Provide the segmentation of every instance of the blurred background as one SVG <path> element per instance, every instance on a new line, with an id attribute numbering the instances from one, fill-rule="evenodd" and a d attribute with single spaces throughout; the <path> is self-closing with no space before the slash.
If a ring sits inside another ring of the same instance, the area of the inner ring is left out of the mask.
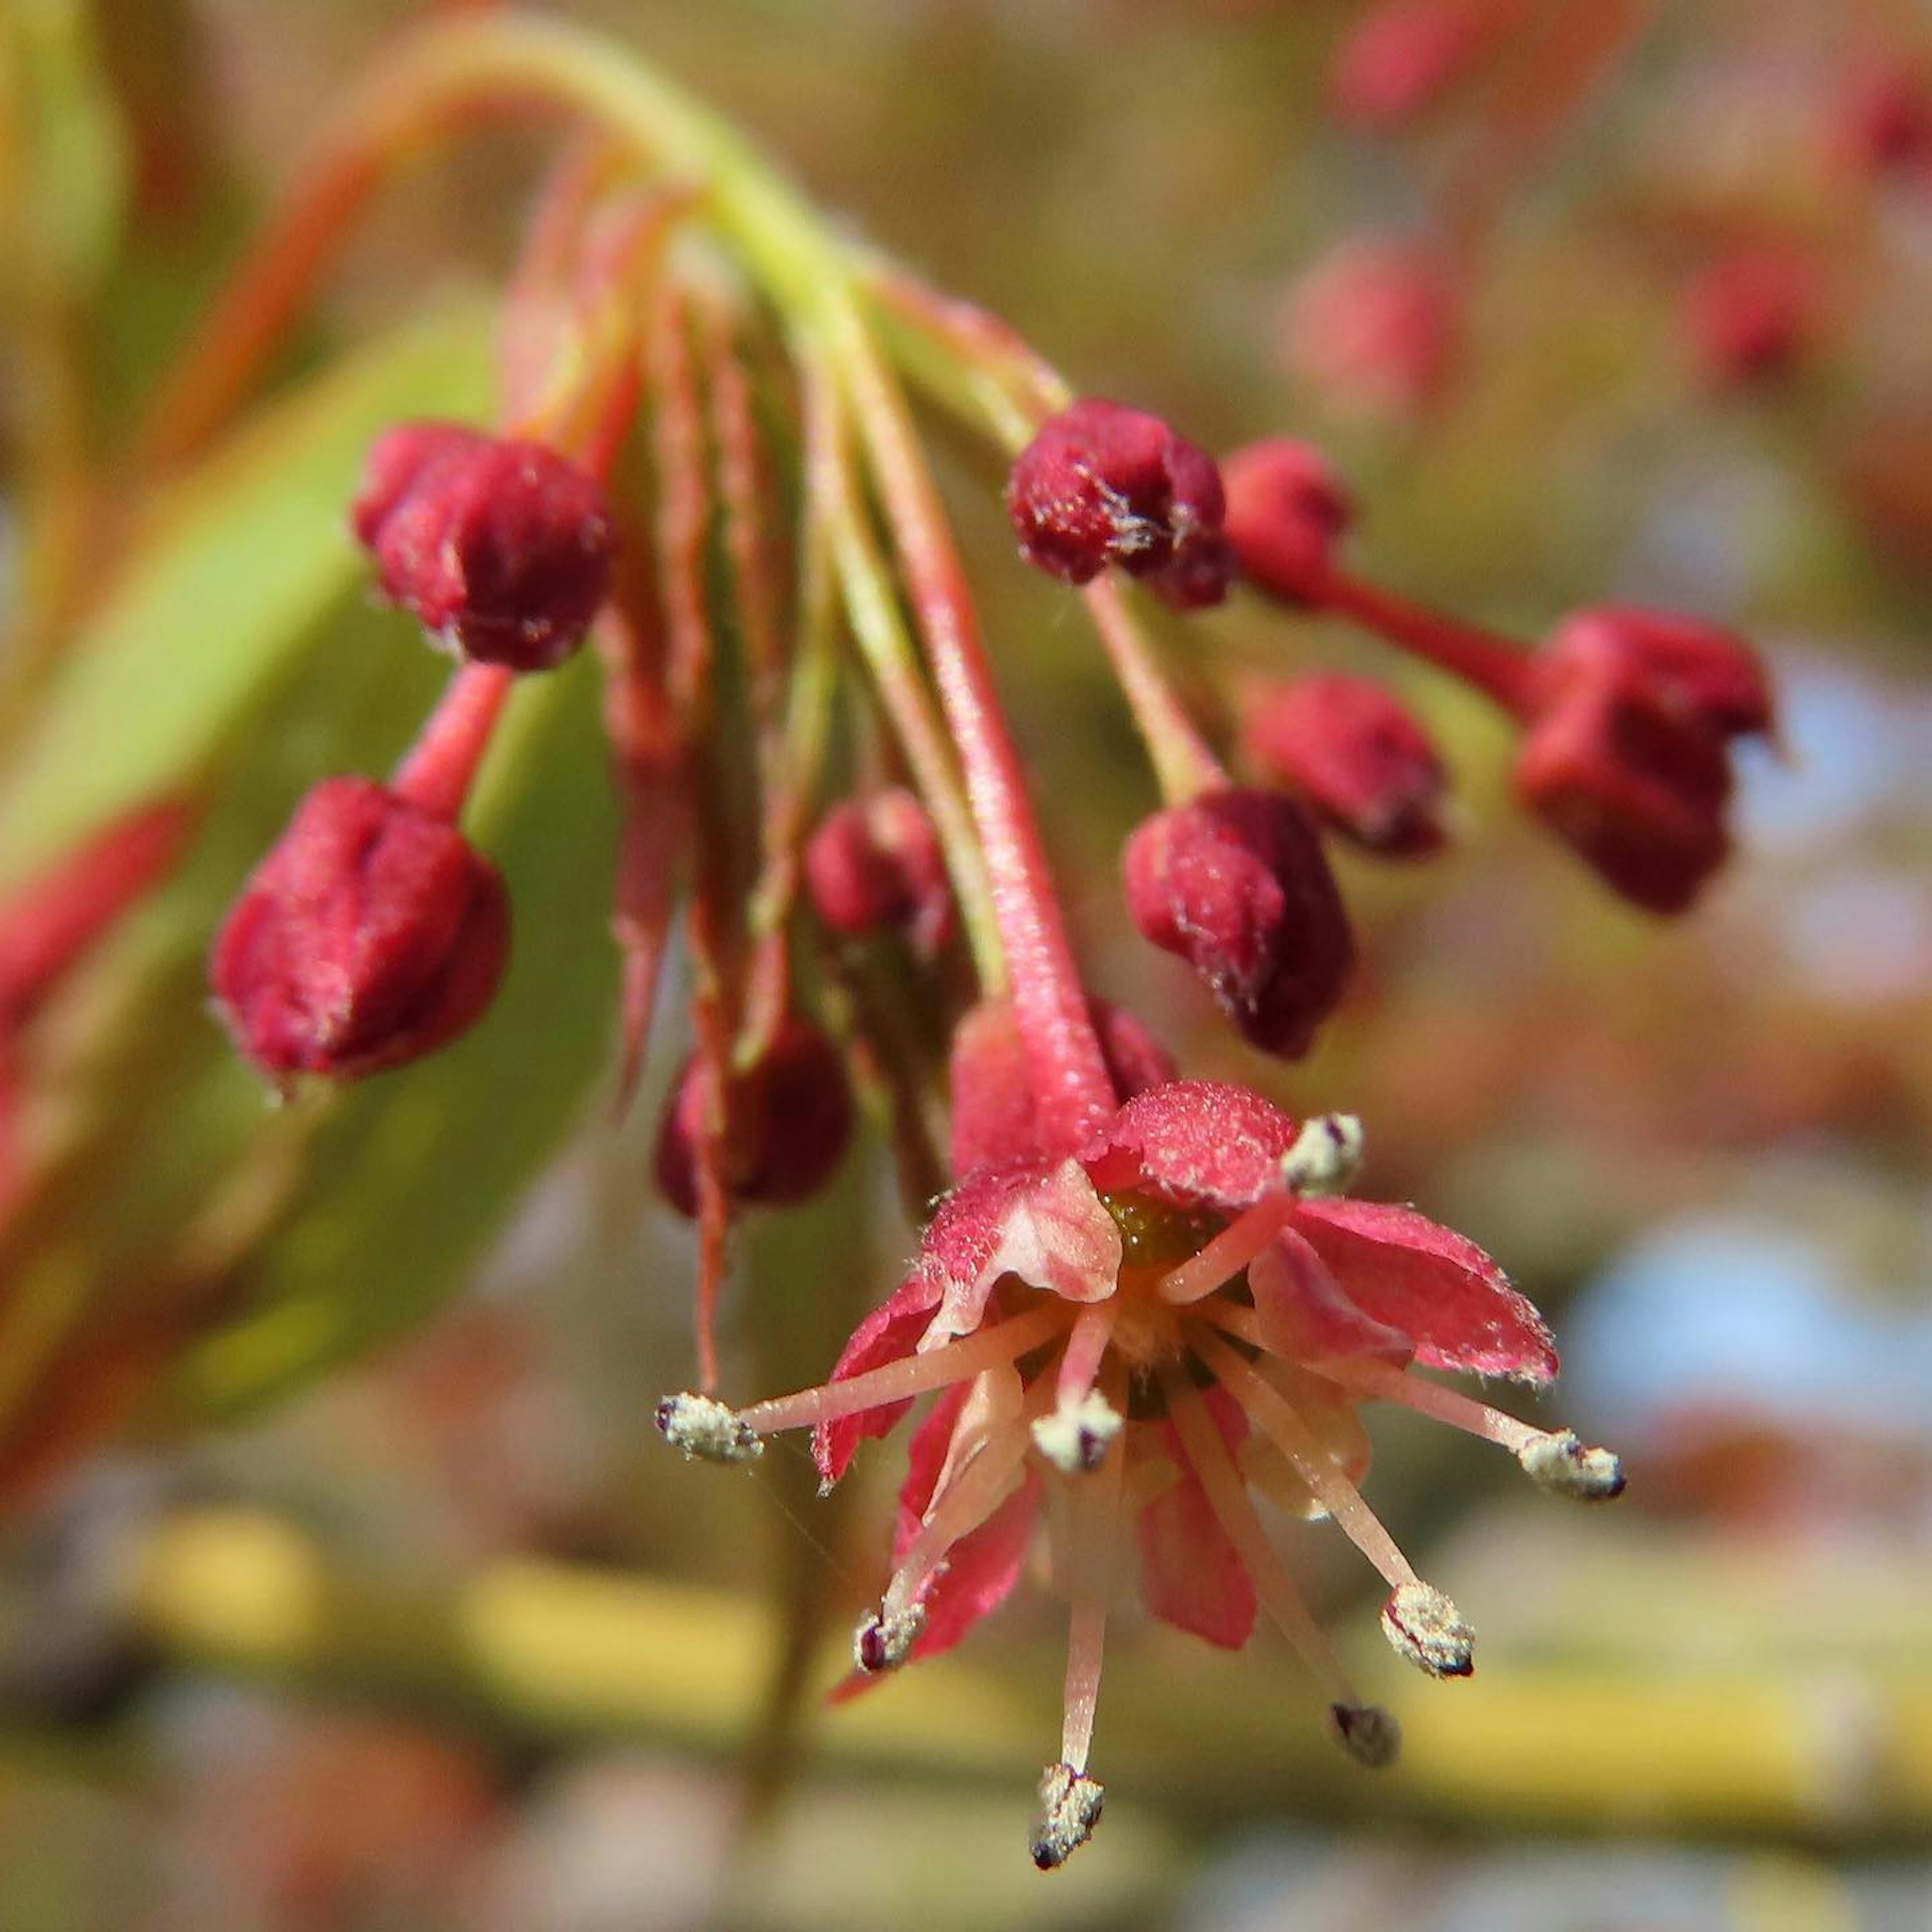
<path id="1" fill-rule="evenodd" d="M 1189 627 L 1181 668 L 1206 692 L 1291 664 L 1372 670 L 1398 682 L 1438 732 L 1455 770 L 1458 839 L 1417 867 L 1340 857 L 1364 983 L 1304 1066 L 1285 1072 L 1247 1057 L 1126 926 L 1114 890 L 1123 832 L 1155 801 L 1118 699 L 1065 604 L 1015 560 L 982 450 L 934 430 L 1069 897 L 1102 990 L 1132 1001 L 1192 1072 L 1250 1079 L 1296 1108 L 1346 1107 L 1370 1132 L 1368 1193 L 1413 1200 L 1502 1258 L 1552 1319 L 1566 1364 L 1546 1417 L 1624 1451 L 1630 1493 L 1614 1513 L 1569 1513 L 1525 1493 L 1507 1462 L 1400 1414 L 1376 1417 L 1371 1499 L 1483 1634 L 1472 1683 L 1401 1678 L 1375 1632 L 1375 1592 L 1339 1536 L 1296 1526 L 1296 1570 L 1375 1693 L 1399 1710 L 1403 1765 L 1372 1780 L 1323 1744 L 1317 1702 L 1291 1660 L 1258 1638 L 1238 1660 L 1122 1616 L 1112 1644 L 1096 1756 L 1109 1814 L 1096 1843 L 1043 1880 L 1024 1856 L 1032 1769 L 1052 1743 L 1058 1612 L 1024 1592 L 958 1653 L 846 1710 L 818 1712 L 839 1634 L 876 1591 L 892 1468 L 820 1504 L 802 1448 L 788 1441 L 753 1474 L 683 1469 L 650 1425 L 659 1392 L 689 1379 L 691 1242 L 646 1180 L 656 1094 L 684 1047 L 667 1029 L 645 1105 L 614 1129 L 582 1069 L 511 1165 L 424 1166 L 445 1222 L 488 1222 L 434 1309 L 413 1299 L 415 1224 L 304 1222 L 275 1259 L 358 1298 L 353 1343 L 256 1372 L 275 1332 L 194 1358 L 194 1401 L 141 1407 L 107 1445 L 31 1486 L 0 1532 L 0 1928 L 1056 1926 L 1873 1932 L 1932 1926 L 1932 94 L 1924 126 L 1880 115 L 1932 75 L 1932 20 L 1916 0 L 589 0 L 551 10 L 606 27 L 728 111 L 856 229 L 1012 320 L 1078 386 L 1160 410 L 1211 447 L 1287 432 L 1321 441 L 1363 506 L 1354 555 L 1397 588 L 1532 638 L 1582 604 L 1646 602 L 1736 624 L 1773 666 L 1781 742 L 1746 755 L 1739 853 L 1690 917 L 1666 924 L 1619 904 L 1509 808 L 1506 734 L 1472 700 L 1339 629 L 1252 605 Z M 50 211 L 12 203 L 0 581 L 26 597 L 23 518 L 76 409 L 108 449 L 401 0 L 8 0 L 19 47 L 64 48 L 66 134 Z M 797 1214 L 752 1223 L 726 1310 L 727 1390 L 790 1387 L 820 1374 L 912 1235 L 874 1148 Z M 303 351 L 313 366 L 502 273 L 548 144 L 472 143 L 385 196 Z M 401 743 L 434 676 L 286 696 L 247 853 L 310 775 Z M 112 1147 L 136 1216 L 196 1122 L 132 1091 Z M 523 854 L 600 854 L 610 836 L 593 768 Z M 500 1017 L 532 1066 L 560 1064 L 606 1036 L 607 972 L 579 1042 L 529 1004 Z M 29 270 L 67 242 L 72 308 Z M 141 1076 L 164 1086 L 177 1041 L 151 1040 Z M 1438 44 L 1388 16 L 1454 16 Z"/>

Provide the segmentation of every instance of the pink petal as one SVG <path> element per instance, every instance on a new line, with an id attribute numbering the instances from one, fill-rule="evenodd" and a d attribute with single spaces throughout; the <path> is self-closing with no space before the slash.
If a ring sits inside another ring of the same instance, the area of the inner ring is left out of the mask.
<path id="1" fill-rule="evenodd" d="M 989 1219 L 992 1242 L 958 1243 L 959 1256 L 979 1262 L 974 1274 L 953 1273 L 922 1346 L 929 1348 L 978 1328 L 992 1288 L 1006 1274 L 1072 1302 L 1087 1303 L 1104 1299 L 1114 1293 L 1124 1256 L 1120 1232 L 1079 1162 L 1068 1159 L 1041 1175 L 1036 1168 L 1013 1171 L 1026 1176 L 1024 1184 L 1005 1190 Z"/>
<path id="2" fill-rule="evenodd" d="M 1014 1587 L 1029 1546 L 1042 1491 L 1038 1479 L 1029 1471 L 1020 1487 L 1004 1501 L 986 1520 L 953 1545 L 942 1572 L 923 1594 L 928 1621 L 912 1654 L 920 1658 L 937 1655 L 956 1646 L 978 1620 L 1003 1603 Z M 893 1550 L 895 1562 L 902 1561 L 920 1531 L 948 1460 L 953 1436 L 974 1388 L 970 1382 L 948 1390 L 914 1434 L 909 1444 L 908 1474 L 899 1492 Z"/>
<path id="3" fill-rule="evenodd" d="M 944 1286 L 916 1267 L 890 1297 L 863 1318 L 836 1364 L 830 1380 L 834 1384 L 913 1354 Z M 823 1483 L 829 1487 L 846 1472 L 860 1442 L 889 1433 L 910 1405 L 908 1399 L 814 1426 L 812 1450 Z"/>
<path id="4" fill-rule="evenodd" d="M 1294 1142 L 1299 1124 L 1250 1089 L 1228 1083 L 1174 1081 L 1151 1089 L 1126 1101 L 1084 1150 L 1081 1159 L 1097 1187 L 1106 1190 L 1149 1186 L 1184 1204 L 1238 1208 L 1250 1204 L 1280 1188 L 1280 1161 Z"/>
<path id="5" fill-rule="evenodd" d="M 1554 1378 L 1559 1366 L 1552 1336 L 1534 1306 L 1512 1288 L 1501 1269 L 1477 1246 L 1408 1207 L 1336 1200 L 1304 1202 L 1298 1210 L 1296 1226 L 1330 1268 L 1355 1306 L 1372 1320 L 1400 1331 L 1413 1344 L 1418 1360 L 1426 1365 L 1544 1382 Z"/>
<path id="6" fill-rule="evenodd" d="M 1136 1522 L 1142 1563 L 1142 1590 L 1148 1610 L 1156 1618 L 1225 1648 L 1239 1648 L 1248 1640 L 1256 1619 L 1256 1601 L 1252 1582 L 1215 1514 L 1172 1424 L 1162 1423 L 1160 1430 L 1167 1452 L 1180 1472 L 1180 1479 L 1142 1510 Z M 1206 1392 L 1207 1404 L 1232 1454 L 1247 1433 L 1246 1414 L 1225 1392 L 1216 1388 Z"/>
<path id="7" fill-rule="evenodd" d="M 932 1312 L 950 1295 L 961 1326 L 949 1332 L 964 1334 L 976 1326 L 998 1272 L 991 1268 L 1006 1236 L 1012 1205 L 1042 1175 L 1040 1164 L 1030 1163 L 971 1175 L 942 1202 L 924 1236 L 919 1256 L 898 1288 L 861 1322 L 833 1369 L 831 1381 L 843 1380 L 911 1354 L 932 1324 Z M 823 1481 L 833 1484 L 845 1472 L 860 1442 L 889 1433 L 910 1405 L 899 1401 L 816 1427 L 812 1450 Z"/>
<path id="8" fill-rule="evenodd" d="M 1405 1365 L 1414 1353 L 1406 1334 L 1366 1315 L 1350 1299 L 1324 1259 L 1304 1236 L 1291 1227 L 1248 1267 L 1248 1280 L 1259 1322 L 1261 1342 L 1269 1354 L 1289 1363 L 1369 1357 Z"/>

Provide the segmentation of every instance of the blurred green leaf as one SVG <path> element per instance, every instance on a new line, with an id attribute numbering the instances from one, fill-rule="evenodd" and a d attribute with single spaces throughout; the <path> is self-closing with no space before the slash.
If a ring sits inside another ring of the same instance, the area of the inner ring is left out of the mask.
<path id="1" fill-rule="evenodd" d="M 16 273 L 34 280 L 41 291 L 77 298 L 98 282 L 117 248 L 125 220 L 128 160 L 119 112 L 100 65 L 90 8 L 81 0 L 11 0 L 0 20 L 0 108 L 8 125 L 0 137 L 0 190 L 14 245 L 0 253 L 0 274 Z"/>
<path id="2" fill-rule="evenodd" d="M 363 449 L 381 425 L 401 414 L 476 413 L 488 395 L 486 335 L 480 314 L 465 308 L 413 323 L 264 414 L 158 507 L 136 538 L 131 556 L 70 655 L 0 790 L 0 889 L 26 874 L 117 814 L 156 796 L 196 791 L 315 636 L 317 617 L 357 580 L 362 567 L 343 522 Z"/>

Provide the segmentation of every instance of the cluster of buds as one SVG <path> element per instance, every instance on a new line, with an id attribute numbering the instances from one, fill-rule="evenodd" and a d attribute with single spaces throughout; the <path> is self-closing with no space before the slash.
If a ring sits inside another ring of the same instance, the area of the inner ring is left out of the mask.
<path id="1" fill-rule="evenodd" d="M 282 1089 L 302 1075 L 353 1080 L 418 1059 L 465 1034 L 488 1010 L 508 960 L 510 905 L 502 877 L 456 825 L 514 675 L 552 670 L 578 649 L 608 590 L 612 543 L 610 514 L 596 480 L 543 445 L 434 422 L 400 424 L 376 442 L 350 514 L 353 533 L 375 560 L 382 590 L 464 662 L 390 784 L 344 776 L 314 786 L 248 884 L 214 944 L 209 973 L 219 1010 L 239 1050 Z"/>

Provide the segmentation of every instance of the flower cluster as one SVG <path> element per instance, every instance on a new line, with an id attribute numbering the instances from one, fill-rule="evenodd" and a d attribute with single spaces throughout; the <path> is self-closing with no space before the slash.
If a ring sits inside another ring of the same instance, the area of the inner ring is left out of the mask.
<path id="1" fill-rule="evenodd" d="M 593 636 L 619 836 L 610 926 L 622 961 L 618 1086 L 640 1078 L 675 914 L 689 956 L 688 1041 L 661 1104 L 654 1177 L 698 1230 L 697 1387 L 660 1407 L 663 1434 L 689 1457 L 750 1463 L 772 1431 L 808 1427 L 827 1485 L 920 1402 L 880 1600 L 857 1630 L 844 1694 L 956 1643 L 1012 1590 L 1036 1544 L 1070 1616 L 1065 1729 L 1043 1778 L 1034 1858 L 1054 1867 L 1092 1832 L 1102 1797 L 1089 1762 L 1109 1600 L 1129 1573 L 1152 1616 L 1231 1649 L 1266 1615 L 1310 1666 L 1340 1746 L 1369 1766 L 1396 1754 L 1396 1720 L 1361 1697 L 1307 1610 L 1257 1506 L 1333 1519 L 1382 1575 L 1389 1642 L 1431 1677 L 1467 1676 L 1474 1640 L 1450 1598 L 1417 1574 L 1364 1499 L 1365 1402 L 1402 1404 L 1504 1447 L 1544 1489 L 1590 1502 L 1621 1490 L 1616 1457 L 1421 1377 L 1418 1369 L 1547 1383 L 1557 1358 L 1543 1319 L 1484 1252 L 1412 1208 L 1351 1199 L 1364 1132 L 1348 1115 L 1296 1119 L 1246 1085 L 1187 1080 L 1135 1013 L 1094 998 L 1081 969 L 986 642 L 903 385 L 910 378 L 1000 445 L 1019 554 L 1082 603 L 1150 758 L 1162 802 L 1120 840 L 1122 909 L 1150 944 L 1184 961 L 1243 1040 L 1277 1060 L 1303 1056 L 1348 993 L 1358 953 L 1327 842 L 1412 860 L 1444 844 L 1448 773 L 1418 716 L 1376 680 L 1306 668 L 1240 692 L 1239 775 L 1159 667 L 1129 592 L 1194 614 L 1247 592 L 1291 613 L 1348 620 L 1496 701 L 1520 728 L 1516 792 L 1617 892 L 1656 912 L 1684 910 L 1724 859 L 1733 744 L 1772 726 L 1768 687 L 1743 641 L 1696 620 L 1608 605 L 1562 619 L 1536 649 L 1402 598 L 1346 567 L 1354 496 L 1318 449 L 1273 436 L 1220 461 L 1154 413 L 1071 393 L 1011 330 L 845 244 L 699 111 L 608 91 L 589 41 L 482 18 L 442 29 L 464 86 L 561 104 L 599 127 L 611 152 L 565 164 L 548 188 L 508 316 L 509 392 L 499 428 L 406 422 L 376 441 L 350 518 L 382 592 L 459 661 L 444 695 L 392 777 L 324 779 L 242 890 L 210 957 L 218 1006 L 240 1051 L 280 1088 L 388 1072 L 483 1025 L 508 959 L 512 888 L 458 824 L 502 716 L 527 678 L 578 675 L 577 646 Z M 805 1201 L 831 1183 L 861 1113 L 884 1124 L 926 1232 L 904 1279 L 862 1320 L 823 1383 L 745 1406 L 724 1402 L 713 1332 L 735 1218 Z M 1388 8 L 1349 98 L 1368 118 L 1433 92 L 1511 9 Z M 1414 392 L 1440 379 L 1448 311 L 1378 266 Z"/>

